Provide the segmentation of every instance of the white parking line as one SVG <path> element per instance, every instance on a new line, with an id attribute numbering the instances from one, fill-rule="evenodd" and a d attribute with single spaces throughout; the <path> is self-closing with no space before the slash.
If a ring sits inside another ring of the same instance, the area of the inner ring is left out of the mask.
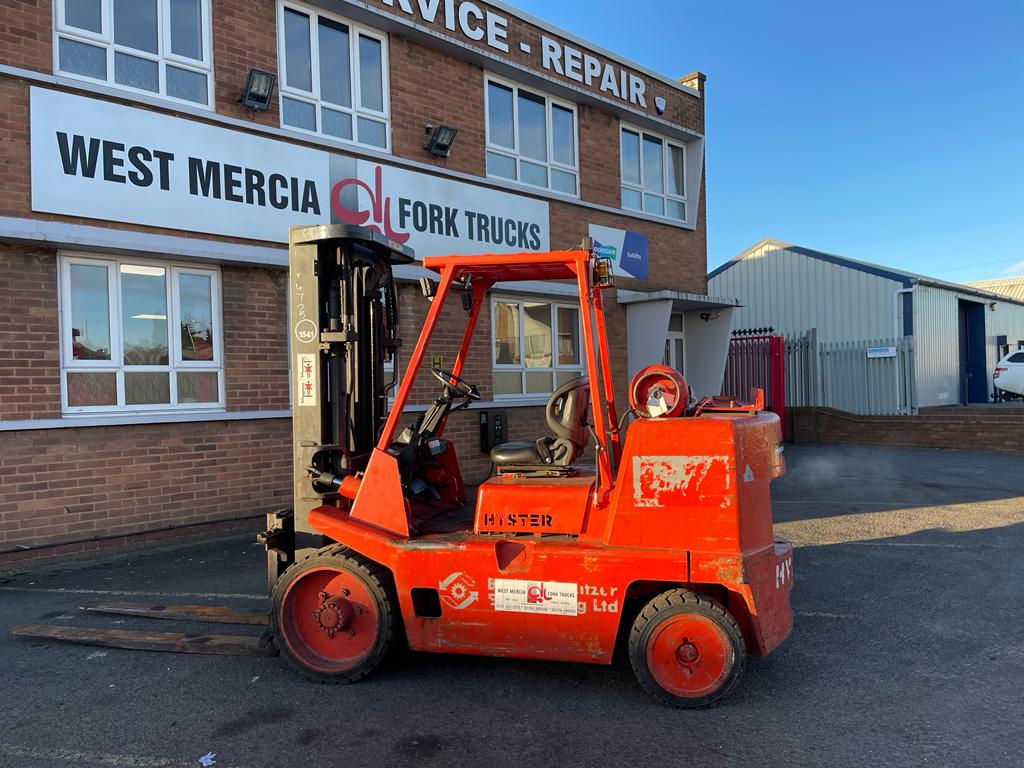
<path id="1" fill-rule="evenodd" d="M 897 542 L 867 541 L 851 541 L 844 543 L 857 545 L 870 546 L 903 547 L 906 548 L 951 548 L 964 549 L 971 548 L 966 545 L 943 543 L 919 543 Z M 989 545 L 981 545 L 986 547 Z"/>
<path id="2" fill-rule="evenodd" d="M 87 764 L 109 766 L 116 768 L 194 768 L 198 763 L 197 759 L 192 760 L 105 753 L 92 753 L 69 749 L 45 749 L 6 744 L 0 744 L 0 756 L 24 758 L 32 761 L 63 762 L 76 765 Z"/>
<path id="3" fill-rule="evenodd" d="M 197 598 L 267 600 L 267 595 L 261 595 L 245 593 L 218 593 L 182 592 L 130 591 L 85 589 L 0 586 L 0 591 L 21 592 L 34 592 L 58 594 L 73 594 L 115 596 L 138 596 L 168 598 Z"/>
<path id="4" fill-rule="evenodd" d="M 793 505 L 811 505 L 880 506 L 892 508 L 898 508 L 903 505 L 915 504 L 915 509 L 917 502 L 883 501 L 841 500 L 830 499 L 818 500 L 793 500 L 779 499 L 772 501 L 774 505 L 788 504 Z M 981 507 L 999 509 L 1021 510 L 1021 503 L 1008 504 L 985 501 L 956 502 L 955 506 Z"/>

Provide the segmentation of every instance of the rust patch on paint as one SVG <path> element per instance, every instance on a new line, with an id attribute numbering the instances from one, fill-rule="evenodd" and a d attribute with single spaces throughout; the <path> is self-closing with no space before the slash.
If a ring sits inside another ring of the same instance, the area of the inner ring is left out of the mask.
<path id="1" fill-rule="evenodd" d="M 636 507 L 665 507 L 677 504 L 701 501 L 708 495 L 719 495 L 729 487 L 728 456 L 633 456 L 633 481 L 634 503 Z M 705 481 L 714 476 L 714 489 L 705 489 Z"/>

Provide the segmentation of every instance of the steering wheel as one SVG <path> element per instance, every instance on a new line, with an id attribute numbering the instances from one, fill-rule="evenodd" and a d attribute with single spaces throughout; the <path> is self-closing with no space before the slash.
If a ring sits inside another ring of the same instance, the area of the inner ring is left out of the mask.
<path id="1" fill-rule="evenodd" d="M 451 372 L 438 367 L 432 367 L 431 372 L 434 377 L 450 390 L 454 390 L 454 393 L 473 401 L 479 400 L 481 396 L 476 385 L 470 384 L 460 377 L 455 375 Z"/>

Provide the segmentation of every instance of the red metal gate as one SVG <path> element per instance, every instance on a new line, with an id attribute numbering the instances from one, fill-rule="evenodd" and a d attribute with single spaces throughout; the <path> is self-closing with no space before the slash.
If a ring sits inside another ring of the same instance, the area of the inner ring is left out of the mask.
<path id="1" fill-rule="evenodd" d="M 785 433 L 786 429 L 785 363 L 784 337 L 776 335 L 736 336 L 730 342 L 722 389 L 722 395 L 745 401 L 752 389 L 759 388 L 764 391 L 767 409 L 779 415 Z"/>

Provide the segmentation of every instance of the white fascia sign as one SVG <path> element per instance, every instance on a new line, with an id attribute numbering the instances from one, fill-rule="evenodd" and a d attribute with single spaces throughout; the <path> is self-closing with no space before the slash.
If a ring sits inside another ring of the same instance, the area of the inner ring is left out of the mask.
<path id="1" fill-rule="evenodd" d="M 32 210 L 285 243 L 290 225 L 328 223 L 329 157 L 327 153 L 149 111 L 36 87 L 31 87 L 31 188 Z"/>
<path id="2" fill-rule="evenodd" d="M 384 4 L 427 24 L 442 23 L 447 31 L 460 33 L 468 39 L 505 54 L 510 52 L 508 18 L 471 0 L 381 0 Z M 543 68 L 646 109 L 646 83 L 644 79 L 621 67 L 602 61 L 592 54 L 563 43 L 546 35 L 542 35 L 540 57 Z M 524 53 L 533 54 L 531 45 L 526 40 L 514 41 L 510 44 Z M 659 115 L 665 110 L 661 106 Z"/>
<path id="3" fill-rule="evenodd" d="M 331 159 L 331 206 L 332 222 L 372 226 L 395 241 L 412 247 L 419 258 L 431 255 L 501 253 L 549 250 L 549 204 L 545 201 L 507 193 L 352 157 L 333 155 Z"/>
<path id="4" fill-rule="evenodd" d="M 31 210 L 286 244 L 290 226 L 336 222 L 368 226 L 416 250 L 417 256 L 542 251 L 549 249 L 549 205 L 545 201 L 379 163 L 318 150 L 164 114 L 32 86 L 31 91 Z"/>

